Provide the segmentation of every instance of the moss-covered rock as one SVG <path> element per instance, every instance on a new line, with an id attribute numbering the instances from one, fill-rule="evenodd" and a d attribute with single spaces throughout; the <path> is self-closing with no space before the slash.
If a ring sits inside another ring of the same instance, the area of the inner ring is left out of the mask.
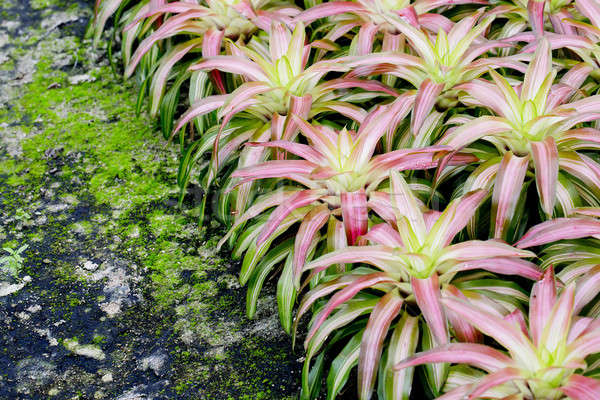
<path id="1" fill-rule="evenodd" d="M 272 293 L 261 300 L 256 319 L 249 321 L 244 315 L 244 290 L 236 282 L 237 266 L 214 247 L 222 228 L 198 229 L 196 208 L 178 209 L 175 176 L 177 165 L 176 148 L 166 145 L 150 117 L 135 114 L 136 87 L 112 75 L 104 50 L 95 50 L 79 39 L 91 14 L 90 2 L 64 2 L 52 0 L 16 2 L 0 0 L 0 245 L 12 247 L 28 244 L 21 277 L 30 276 L 31 280 L 16 292 L 0 298 L 0 315 L 7 329 L 0 330 L 0 398 L 105 399 L 131 398 L 137 394 L 156 399 L 284 399 L 297 393 L 298 367 L 288 339 L 278 325 Z M 37 369 L 29 360 L 41 360 Z"/>

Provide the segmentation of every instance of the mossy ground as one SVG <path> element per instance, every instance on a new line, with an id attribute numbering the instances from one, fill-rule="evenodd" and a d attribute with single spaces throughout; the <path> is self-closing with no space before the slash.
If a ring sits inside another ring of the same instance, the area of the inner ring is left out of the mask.
<path id="1" fill-rule="evenodd" d="M 44 0 L 18 1 L 0 0 L 0 245 L 12 247 L 28 244 L 22 275 L 33 279 L 18 293 L 0 298 L 0 315 L 5 323 L 0 333 L 0 398 L 213 399 L 283 399 L 295 395 L 298 383 L 298 366 L 288 338 L 281 333 L 271 293 L 260 300 L 257 319 L 250 321 L 244 315 L 244 289 L 237 284 L 236 267 L 224 253 L 216 253 L 215 243 L 223 229 L 216 224 L 199 230 L 193 200 L 182 209 L 177 208 L 175 178 L 177 163 L 175 149 L 165 144 L 149 116 L 135 116 L 135 85 L 112 76 L 104 51 L 94 51 L 79 39 L 91 14 L 89 4 Z M 73 342 L 102 351 L 104 359 L 74 353 Z M 141 361 L 152 359 L 163 363 L 154 369 Z"/>

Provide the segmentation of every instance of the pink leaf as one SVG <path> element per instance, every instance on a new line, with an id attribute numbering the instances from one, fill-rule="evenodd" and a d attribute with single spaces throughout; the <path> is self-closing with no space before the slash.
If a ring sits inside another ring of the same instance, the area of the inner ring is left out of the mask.
<path id="1" fill-rule="evenodd" d="M 357 278 L 351 283 L 333 295 L 329 301 L 316 317 L 305 340 L 305 346 L 309 343 L 311 339 L 323 323 L 334 309 L 351 299 L 360 291 L 378 284 L 385 283 L 393 283 L 397 282 L 384 273 L 374 273 Z"/>
<path id="2" fill-rule="evenodd" d="M 273 160 L 260 164 L 236 170 L 232 175 L 232 177 L 242 178 L 259 179 L 281 177 L 290 177 L 296 174 L 309 174 L 317 166 L 310 162 L 302 160 Z"/>
<path id="3" fill-rule="evenodd" d="M 187 123 L 196 117 L 206 114 L 222 106 L 225 102 L 228 96 L 229 95 L 214 95 L 202 99 L 193 104 L 178 120 L 174 129 L 172 135 L 174 135 Z"/>
<path id="4" fill-rule="evenodd" d="M 414 149 L 400 149 L 377 155 L 370 160 L 371 169 L 383 169 L 386 174 L 390 174 L 388 170 L 392 168 L 399 171 L 407 169 L 425 169 L 435 167 L 438 163 L 433 161 L 433 153 L 439 152 L 450 149 L 449 147 L 437 145 Z"/>
<path id="5" fill-rule="evenodd" d="M 546 271 L 542 280 L 538 282 L 533 286 L 530 299 L 529 320 L 530 331 L 533 342 L 537 347 L 539 344 L 542 333 L 547 323 L 549 316 L 556 301 L 556 282 L 554 276 L 554 270 L 551 265 Z"/>
<path id="6" fill-rule="evenodd" d="M 176 1 L 156 7 L 149 4 L 148 12 L 139 17 L 134 19 L 133 22 L 126 26 L 125 26 L 124 30 L 126 31 L 131 29 L 143 19 L 146 19 L 153 16 L 157 14 L 171 13 L 172 14 L 179 14 L 183 13 L 187 11 L 203 11 L 208 14 L 209 10 L 204 7 L 194 4 L 183 1 Z"/>
<path id="7" fill-rule="evenodd" d="M 273 23 L 271 26 L 269 39 L 269 47 L 271 59 L 273 61 L 279 60 L 282 56 L 286 54 L 291 41 L 291 33 L 283 24 L 279 23 Z"/>
<path id="8" fill-rule="evenodd" d="M 257 64 L 245 58 L 239 56 L 221 55 L 223 56 L 208 57 L 197 63 L 190 66 L 189 70 L 210 70 L 215 69 L 244 76 L 253 81 L 269 82 L 269 78 Z"/>
<path id="9" fill-rule="evenodd" d="M 468 193 L 459 199 L 453 201 L 443 213 L 438 220 L 443 227 L 438 234 L 442 238 L 439 242 L 440 246 L 448 246 L 454 238 L 467 224 L 471 219 L 487 195 L 487 191 L 483 190 L 476 190 Z M 445 220 L 447 222 L 442 225 Z"/>
<path id="10" fill-rule="evenodd" d="M 391 203 L 389 193 L 385 192 L 374 191 L 370 193 L 368 204 L 368 208 L 372 210 L 389 224 L 396 227 L 396 216 L 393 205 Z"/>
<path id="11" fill-rule="evenodd" d="M 383 223 L 372 226 L 367 233 L 361 237 L 375 244 L 387 246 L 392 247 L 402 247 L 402 240 L 397 230 L 393 228 L 393 227 L 386 223 Z"/>
<path id="12" fill-rule="evenodd" d="M 426 234 L 425 225 L 422 212 L 415 197 L 404 178 L 396 171 L 391 171 L 390 176 L 391 189 L 390 193 L 390 197 L 394 206 L 399 214 L 407 218 L 412 229 L 415 233 L 420 242 L 424 240 Z"/>
<path id="13" fill-rule="evenodd" d="M 532 31 L 537 35 L 542 35 L 544 30 L 544 12 L 545 0 L 529 0 L 527 5 L 528 13 L 528 20 L 532 27 Z"/>
<path id="14" fill-rule="evenodd" d="M 597 322 L 592 330 L 589 330 L 577 338 L 574 342 L 570 343 L 567 350 L 569 354 L 566 361 L 579 361 L 585 359 L 588 355 L 600 352 L 600 335 L 598 330 Z"/>
<path id="15" fill-rule="evenodd" d="M 296 332 L 299 321 L 302 317 L 311 307 L 317 300 L 330 294 L 341 288 L 346 286 L 351 283 L 360 276 L 352 274 L 347 274 L 340 277 L 318 285 L 305 294 L 298 308 L 293 327 L 293 332 Z"/>
<path id="16" fill-rule="evenodd" d="M 541 338 L 541 342 L 548 351 L 554 354 L 566 340 L 570 329 L 573 314 L 574 296 L 575 285 L 571 284 L 562 292 L 559 298 L 554 305 L 551 313 L 546 324 Z"/>
<path id="17" fill-rule="evenodd" d="M 343 89 L 358 88 L 369 91 L 382 92 L 396 97 L 398 96 L 398 92 L 383 83 L 373 80 L 368 80 L 353 78 L 340 78 L 327 81 L 317 87 L 319 91 L 327 91 L 335 89 Z"/>
<path id="18" fill-rule="evenodd" d="M 455 24 L 448 18 L 442 15 L 435 13 L 426 13 L 418 15 L 418 24 L 428 30 L 435 32 L 437 32 L 442 28 L 445 32 L 449 32 Z"/>
<path id="19" fill-rule="evenodd" d="M 218 243 L 217 248 L 220 249 L 221 247 L 228 239 L 238 226 L 262 213 L 269 208 L 277 206 L 290 197 L 294 195 L 297 191 L 277 190 L 256 199 L 253 205 L 238 218 L 228 232 Z"/>
<path id="20" fill-rule="evenodd" d="M 574 89 L 578 89 L 583 83 L 591 72 L 593 71 L 593 67 L 585 63 L 580 63 L 570 68 L 568 72 L 560 79 L 560 83 L 569 86 Z"/>
<path id="21" fill-rule="evenodd" d="M 444 83 L 438 83 L 432 82 L 429 78 L 424 80 L 420 87 L 416 98 L 411 121 L 411 132 L 416 135 L 425 119 L 431 111 L 437 99 L 444 87 Z"/>
<path id="22" fill-rule="evenodd" d="M 558 177 L 558 171 L 559 167 L 558 158 L 558 151 L 555 140 L 550 136 L 541 142 L 531 142 L 531 152 L 535 168 L 536 175 L 536 183 L 538 192 L 542 205 L 542 207 L 548 218 L 552 217 L 556 196 L 556 188 Z"/>
<path id="23" fill-rule="evenodd" d="M 328 253 L 305 265 L 304 270 L 308 270 L 313 269 L 318 272 L 325 269 L 331 265 L 342 263 L 366 263 L 377 267 L 385 271 L 391 270 L 390 266 L 398 262 L 397 258 L 393 254 L 394 248 L 386 246 L 376 245 L 378 246 L 351 246 Z"/>
<path id="24" fill-rule="evenodd" d="M 529 156 L 521 157 L 513 155 L 512 152 L 507 152 L 502 161 L 498 172 L 496 176 L 496 180 L 492 197 L 492 221 L 494 228 L 494 238 L 505 238 L 511 221 L 513 217 L 521 191 L 526 173 L 528 168 Z"/>
<path id="25" fill-rule="evenodd" d="M 290 115 L 297 115 L 302 118 L 308 118 L 313 102 L 313 97 L 309 94 L 302 96 L 298 96 L 290 95 L 290 106 L 288 111 L 288 115 L 286 119 L 286 125 L 284 130 L 283 137 L 286 140 L 290 140 L 295 137 L 298 132 L 298 126 L 295 121 Z"/>
<path id="26" fill-rule="evenodd" d="M 444 261 L 452 260 L 457 261 L 474 261 L 479 259 L 483 259 L 499 257 L 535 257 L 534 252 L 525 251 L 518 249 L 498 240 L 491 239 L 486 241 L 475 240 L 471 240 L 452 245 L 446 248 L 438 259 L 440 263 Z"/>
<path id="27" fill-rule="evenodd" d="M 562 107 L 568 110 L 569 109 L 573 109 L 580 113 L 600 113 L 600 95 L 595 95 L 593 96 L 589 96 L 582 99 L 567 104 Z"/>
<path id="28" fill-rule="evenodd" d="M 302 269 L 306 260 L 307 254 L 314 237 L 317 233 L 326 223 L 329 217 L 330 213 L 326 205 L 320 207 L 316 207 L 305 216 L 296 234 L 293 257 L 293 265 L 294 281 L 299 282 Z"/>
<path id="29" fill-rule="evenodd" d="M 563 393 L 574 400 L 596 400 L 600 398 L 600 381 L 597 379 L 582 376 L 577 374 L 573 374 L 568 379 L 566 384 L 560 388 Z"/>
<path id="30" fill-rule="evenodd" d="M 206 10 L 201 10 L 199 11 L 187 11 L 169 18 L 161 27 L 142 41 L 135 52 L 130 62 L 127 66 L 124 73 L 125 77 L 131 76 L 144 55 L 149 51 L 156 42 L 179 33 L 181 33 L 182 29 L 187 28 L 186 22 L 192 19 L 202 18 L 207 14 Z"/>
<path id="31" fill-rule="evenodd" d="M 446 318 L 440 300 L 441 297 L 437 273 L 434 272 L 429 278 L 423 279 L 411 278 L 411 283 L 414 295 L 417 303 L 434 336 L 435 340 L 438 345 L 448 344 L 448 334 Z"/>
<path id="32" fill-rule="evenodd" d="M 308 161 L 317 165 L 325 161 L 323 156 L 315 150 L 311 146 L 293 142 L 285 140 L 271 140 L 273 141 L 263 143 L 251 142 L 246 143 L 246 146 L 264 147 L 275 148 L 279 148 L 289 152 L 303 158 Z"/>
<path id="33" fill-rule="evenodd" d="M 352 104 L 343 102 L 331 102 L 322 106 L 326 109 L 333 111 L 351 119 L 360 124 L 362 124 L 367 114 L 367 112 L 361 108 Z"/>
<path id="34" fill-rule="evenodd" d="M 335 15 L 346 13 L 351 13 L 364 10 L 363 6 L 357 3 L 350 1 L 337 1 L 335 2 L 319 4 L 308 9 L 296 16 L 296 19 L 303 22 L 310 23 L 317 19 L 329 17 Z"/>
<path id="35" fill-rule="evenodd" d="M 419 17 L 416 11 L 413 6 L 409 6 L 396 11 L 396 13 L 407 21 L 413 26 L 418 27 L 419 25 Z"/>
<path id="36" fill-rule="evenodd" d="M 515 307 L 515 310 L 508 314 L 509 315 L 504 316 L 504 320 L 509 323 L 511 323 L 519 328 L 525 336 L 529 336 L 529 333 L 526 321 L 523 312 L 519 309 Z"/>
<path id="37" fill-rule="evenodd" d="M 365 119 L 357 132 L 359 145 L 354 146 L 350 158 L 354 160 L 359 165 L 366 165 L 371 158 L 380 139 L 389 127 L 394 118 L 394 114 L 390 110 L 390 105 L 379 105 Z"/>
<path id="38" fill-rule="evenodd" d="M 299 192 L 287 199 L 272 212 L 256 240 L 256 246 L 258 247 L 274 232 L 287 216 L 297 209 L 306 206 L 323 197 L 324 193 L 320 190 L 306 190 Z"/>
<path id="39" fill-rule="evenodd" d="M 524 81 L 521 90 L 521 95 L 520 97 L 522 101 L 535 99 L 539 89 L 542 87 L 544 81 L 550 73 L 552 68 L 552 60 L 550 47 L 548 41 L 543 37 L 539 39 L 536 51 L 525 74 Z M 544 0 L 529 0 L 529 4 L 541 5 L 542 9 L 542 19 L 543 15 Z M 543 24 L 540 28 L 540 33 L 543 29 Z"/>
<path id="40" fill-rule="evenodd" d="M 466 91 L 470 97 L 463 100 L 468 105 L 476 105 L 485 107 L 493 111 L 500 116 L 505 117 L 512 115 L 512 110 L 505 97 L 499 87 L 483 79 L 476 79 L 456 86 L 454 89 Z M 498 121 L 503 121 L 502 119 L 498 119 Z"/>
<path id="41" fill-rule="evenodd" d="M 441 300 L 447 309 L 451 310 L 485 334 L 493 338 L 511 352 L 514 358 L 518 360 L 520 364 L 536 369 L 537 359 L 536 351 L 532 344 L 519 328 L 513 325 L 508 324 L 501 318 L 486 311 L 481 310 L 466 302 L 455 298 L 446 297 Z"/>
<path id="42" fill-rule="evenodd" d="M 479 381 L 475 389 L 471 392 L 469 396 L 469 400 L 476 399 L 490 389 L 494 387 L 510 381 L 522 379 L 521 372 L 516 368 L 508 367 L 495 372 L 484 377 Z"/>
<path id="43" fill-rule="evenodd" d="M 380 27 L 376 24 L 371 22 L 367 22 L 362 25 L 357 35 L 356 54 L 360 56 L 362 55 L 366 55 L 372 52 L 372 47 L 374 40 L 376 34 Z"/>
<path id="44" fill-rule="evenodd" d="M 154 75 L 151 86 L 151 104 L 150 113 L 152 116 L 156 116 L 161 102 L 161 98 L 163 94 L 167 80 L 173 66 L 187 54 L 191 50 L 199 45 L 198 40 L 190 40 L 176 46 L 172 49 L 160 59 L 159 66 Z"/>
<path id="45" fill-rule="evenodd" d="M 483 8 L 473 13 L 460 19 L 460 21 L 456 23 L 448 33 L 448 42 L 451 50 L 455 48 L 462 39 L 470 33 L 485 9 Z"/>
<path id="46" fill-rule="evenodd" d="M 600 130 L 595 129 L 591 128 L 580 128 L 570 130 L 564 133 L 558 140 L 559 144 L 565 142 L 572 140 L 576 140 L 585 142 L 600 143 Z"/>
<path id="47" fill-rule="evenodd" d="M 600 5 L 597 1 L 593 0 L 576 0 L 575 3 L 577 9 L 584 15 L 590 19 L 596 28 L 600 28 Z"/>
<path id="48" fill-rule="evenodd" d="M 559 164 L 560 169 L 565 171 L 581 180 L 589 187 L 600 188 L 600 165 L 583 153 L 569 152 L 560 153 Z"/>
<path id="49" fill-rule="evenodd" d="M 359 191 L 355 192 L 342 192 L 340 195 L 342 215 L 347 237 L 350 245 L 354 245 L 356 243 L 356 239 L 367 232 L 368 224 L 368 219 L 367 198 L 363 188 Z"/>
<path id="50" fill-rule="evenodd" d="M 257 95 L 265 93 L 273 90 L 270 86 L 262 82 L 247 82 L 237 88 L 229 95 L 227 100 L 223 107 L 219 112 L 219 117 L 224 118 L 221 125 L 225 127 L 234 114 L 240 111 L 240 107 L 245 108 L 247 107 L 243 104 Z"/>
<path id="51" fill-rule="evenodd" d="M 386 294 L 377 304 L 372 311 L 365 330 L 363 334 L 360 348 L 358 364 L 358 391 L 360 399 L 369 399 L 373 388 L 382 351 L 383 343 L 388 333 L 389 326 L 394 318 L 398 315 L 403 303 L 403 298 L 398 295 L 394 290 Z"/>
<path id="52" fill-rule="evenodd" d="M 294 114 L 292 117 L 293 121 L 297 124 L 300 130 L 310 141 L 317 151 L 321 152 L 329 159 L 336 159 L 338 151 L 333 142 L 321 131 L 307 122 L 305 120 Z"/>
<path id="53" fill-rule="evenodd" d="M 584 218 L 557 218 L 537 225 L 529 229 L 525 234 L 515 245 L 517 248 L 524 248 L 536 246 L 566 239 L 577 239 L 600 234 L 600 221 Z"/>
<path id="54" fill-rule="evenodd" d="M 575 295 L 574 307 L 573 311 L 575 315 L 579 314 L 583 307 L 587 305 L 592 300 L 593 300 L 600 291 L 600 265 L 598 265 L 588 272 L 581 278 L 581 282 L 578 282 L 577 289 Z"/>
<path id="55" fill-rule="evenodd" d="M 491 258 L 480 260 L 469 261 L 458 265 L 457 268 L 460 271 L 465 271 L 477 269 L 481 269 L 500 274 L 507 275 L 519 275 L 530 279 L 537 280 L 542 278 L 543 273 L 537 265 L 529 261 L 508 257 L 500 257 L 496 258 Z"/>
<path id="56" fill-rule="evenodd" d="M 446 310 L 446 315 L 454 331 L 454 335 L 458 341 L 462 342 L 477 343 L 482 341 L 482 336 L 480 332 L 475 329 L 472 325 L 466 322 L 460 317 L 449 310 Z M 456 297 L 466 301 L 467 299 L 463 293 L 459 289 L 452 285 L 446 285 L 444 293 L 449 293 Z"/>
<path id="57" fill-rule="evenodd" d="M 394 366 L 394 370 L 398 370 L 409 367 L 429 363 L 452 363 L 469 364 L 489 372 L 493 372 L 504 368 L 513 364 L 511 358 L 499 351 L 485 345 L 472 343 L 450 343 L 415 355 Z"/>
<path id="58" fill-rule="evenodd" d="M 458 150 L 485 136 L 491 136 L 511 130 L 511 126 L 502 118 L 487 116 L 482 116 L 449 132 L 441 138 L 438 144 L 450 146 L 455 149 Z"/>
<path id="59" fill-rule="evenodd" d="M 204 34 L 203 41 L 202 53 L 203 57 L 209 57 L 216 56 L 220 54 L 222 42 L 225 32 L 224 30 L 214 30 L 210 29 Z M 214 83 L 218 90 L 221 94 L 225 94 L 226 91 L 221 73 L 218 71 L 211 71 L 211 76 Z"/>
<path id="60" fill-rule="evenodd" d="M 203 39 L 203 43 L 202 52 L 203 57 L 211 57 L 220 55 L 222 41 L 225 32 L 222 30 L 208 30 L 204 35 Z"/>

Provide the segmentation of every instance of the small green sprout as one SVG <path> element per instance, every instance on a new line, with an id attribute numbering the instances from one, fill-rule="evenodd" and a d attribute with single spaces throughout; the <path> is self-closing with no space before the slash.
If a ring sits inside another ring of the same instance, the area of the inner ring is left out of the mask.
<path id="1" fill-rule="evenodd" d="M 22 266 L 24 259 L 21 254 L 30 246 L 24 245 L 15 250 L 9 247 L 4 247 L 3 250 L 9 254 L 0 258 L 0 271 L 5 275 L 9 275 L 15 278 L 17 278 L 20 270 Z"/>

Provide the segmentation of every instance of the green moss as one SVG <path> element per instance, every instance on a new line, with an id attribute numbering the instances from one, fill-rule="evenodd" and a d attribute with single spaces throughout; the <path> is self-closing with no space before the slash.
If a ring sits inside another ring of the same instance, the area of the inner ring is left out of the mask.
<path id="1" fill-rule="evenodd" d="M 14 70 L 15 66 L 15 63 L 13 59 L 10 59 L 0 64 L 0 71 L 10 71 Z"/>
<path id="2" fill-rule="evenodd" d="M 167 236 L 171 236 L 177 234 L 184 225 L 185 227 L 186 219 L 183 215 L 173 215 L 163 214 L 159 209 L 149 216 L 150 223 L 150 227 L 152 232 L 155 237 Z"/>
<path id="3" fill-rule="evenodd" d="M 18 247 L 19 246 L 19 242 L 16 240 L 12 240 L 2 243 L 0 247 L 5 248 L 9 248 L 14 249 Z M 3 249 L 0 253 L 4 253 Z"/>
<path id="4" fill-rule="evenodd" d="M 92 342 L 93 344 L 100 345 L 106 342 L 107 339 L 106 336 L 95 334 L 92 340 Z"/>
<path id="5" fill-rule="evenodd" d="M 67 209 L 45 214 L 48 219 L 36 232 L 26 234 L 27 240 L 43 241 L 44 250 L 65 257 L 49 267 L 58 287 L 93 287 L 77 267 L 81 260 L 68 259 L 74 243 L 93 252 L 96 246 L 108 247 L 120 256 L 130 255 L 150 279 L 143 281 L 144 295 L 161 322 L 149 329 L 156 336 L 174 333 L 177 338 L 189 333 L 193 341 L 209 351 L 200 353 L 192 346 L 176 352 L 174 383 L 178 393 L 194 398 L 200 392 L 205 399 L 222 399 L 235 392 L 234 398 L 272 399 L 275 395 L 268 390 L 276 380 L 268 371 L 277 369 L 287 354 L 286 349 L 277 349 L 264 353 L 265 343 L 244 337 L 249 335 L 239 292 L 228 289 L 234 279 L 227 263 L 216 254 L 215 247 L 218 237 L 206 238 L 196 225 L 198 208 L 181 211 L 170 205 L 178 193 L 175 182 L 176 162 L 148 117 L 135 115 L 135 89 L 131 83 L 114 78 L 106 66 L 90 73 L 97 81 L 70 86 L 67 73 L 52 67 L 52 61 L 42 55 L 32 82 L 22 89 L 9 110 L 0 109 L 0 122 L 6 122 L 27 135 L 22 144 L 22 157 L 0 160 L 0 169 L 11 193 L 20 193 L 25 188 L 44 205 L 49 202 L 68 204 Z M 90 299 L 50 292 L 45 295 L 52 300 L 52 309 L 69 319 L 74 309 L 107 300 L 96 291 Z M 17 196 L 4 196 L 2 207 L 12 214 L 20 208 L 27 212 L 37 209 Z M 116 364 L 135 357 L 133 344 L 109 355 Z M 79 46 L 67 42 L 62 45 L 83 60 Z M 49 149 L 63 148 L 54 159 L 46 155 Z M 98 336 L 91 340 L 90 346 L 101 344 L 104 338 Z M 53 191 L 42 198 L 41 188 Z M 49 89 L 52 83 L 59 83 L 60 87 Z M 80 342 L 70 342 L 75 349 Z M 126 331 L 122 336 L 135 334 Z"/>
<path id="6" fill-rule="evenodd" d="M 44 237 L 40 232 L 35 232 L 28 235 L 28 241 L 33 242 L 42 242 Z"/>
<path id="7" fill-rule="evenodd" d="M 93 229 L 92 225 L 90 221 L 80 221 L 72 225 L 68 228 L 72 231 L 76 233 L 83 234 L 89 234 L 91 233 Z"/>
<path id="8" fill-rule="evenodd" d="M 38 10 L 51 7 L 52 6 L 64 6 L 65 1 L 49 0 L 30 0 L 30 6 L 34 9 Z"/>

